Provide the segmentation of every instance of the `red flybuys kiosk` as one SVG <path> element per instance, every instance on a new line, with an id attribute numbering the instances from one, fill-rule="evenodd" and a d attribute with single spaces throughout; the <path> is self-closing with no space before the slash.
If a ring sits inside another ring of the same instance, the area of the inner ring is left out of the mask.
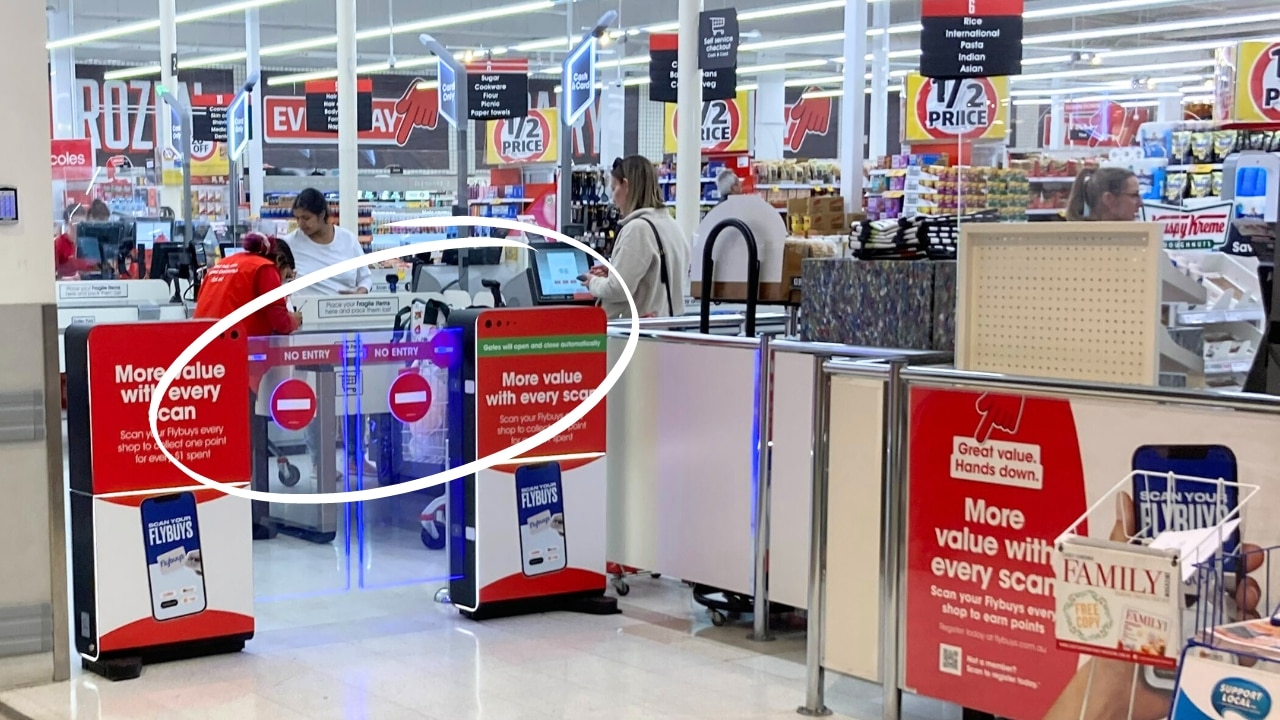
<path id="1" fill-rule="evenodd" d="M 465 615 L 476 620 L 531 612 L 566 611 L 600 614 L 618 613 L 616 599 L 605 597 L 606 409 L 603 401 L 567 430 L 521 458 L 449 483 L 451 602 Z M 451 313 L 448 323 L 465 328 L 465 401 L 451 404 L 463 408 L 460 433 L 451 433 L 451 457 L 464 462 L 488 456 L 537 434 L 583 402 L 604 380 L 608 371 L 606 316 L 598 307 L 551 306 L 538 308 L 468 310 Z"/>
<path id="2" fill-rule="evenodd" d="M 181 352 L 212 326 L 211 322 L 187 321 L 109 325 L 72 325 L 65 333 L 70 461 L 74 638 L 85 668 L 114 680 L 138 677 L 144 663 L 239 650 L 254 634 L 250 502 L 196 482 L 171 463 L 154 443 L 149 421 L 150 402 L 159 379 Z M 158 426 L 167 449 L 197 473 L 220 482 L 247 486 L 250 478 L 249 388 L 247 339 L 233 329 L 212 342 L 184 367 L 161 401 Z"/>

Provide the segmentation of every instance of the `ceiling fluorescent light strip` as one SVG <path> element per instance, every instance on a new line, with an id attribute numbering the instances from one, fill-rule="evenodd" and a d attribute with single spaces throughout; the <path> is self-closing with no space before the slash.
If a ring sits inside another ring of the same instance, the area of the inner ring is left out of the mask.
<path id="1" fill-rule="evenodd" d="M 438 17 L 429 20 L 384 27 L 356 33 L 357 40 L 367 40 L 387 37 L 394 34 L 415 32 L 476 22 L 552 8 L 557 4 L 552 0 L 535 0 L 526 2 Z M 262 47 L 259 55 L 266 57 L 286 55 L 307 50 L 336 45 L 337 35 Z M 179 63 L 179 69 L 184 69 L 242 61 L 248 55 L 242 52 L 195 58 Z M 160 74 L 160 66 L 153 65 L 106 73 L 107 80 Z"/>
<path id="2" fill-rule="evenodd" d="M 108 39 L 118 38 L 159 29 L 160 25 L 159 19 L 131 23 L 51 41 L 46 44 L 46 49 L 53 50 L 82 45 Z M 175 24 L 183 24 L 243 12 L 250 9 L 259 8 L 291 1 L 292 0 L 240 0 L 240 1 L 214 6 L 176 15 Z"/>
<path id="3" fill-rule="evenodd" d="M 1109 38 L 1145 34 L 1153 34 L 1198 29 L 1210 25 L 1217 27 L 1254 24 L 1280 21 L 1280 12 L 1247 15 L 1207 18 L 1159 23 L 1149 23 L 1140 25 L 1093 29 L 1084 31 L 1055 33 L 1028 37 L 1023 40 L 1023 44 L 1060 44 L 1088 40 Z"/>
<path id="4" fill-rule="evenodd" d="M 356 67 L 356 75 L 362 75 L 404 69 L 436 65 L 437 59 L 433 56 L 429 56 L 402 60 L 398 60 L 394 68 L 387 62 L 368 64 Z M 337 77 L 337 70 L 326 70 L 268 77 L 266 82 L 267 86 L 279 86 Z"/>

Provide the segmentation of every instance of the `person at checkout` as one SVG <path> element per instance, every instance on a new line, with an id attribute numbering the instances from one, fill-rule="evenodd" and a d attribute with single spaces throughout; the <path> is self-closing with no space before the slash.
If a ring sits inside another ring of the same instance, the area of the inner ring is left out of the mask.
<path id="1" fill-rule="evenodd" d="M 597 299 L 610 319 L 626 318 L 631 314 L 622 287 L 624 282 L 632 294 L 640 317 L 682 316 L 689 285 L 689 242 L 668 211 L 662 198 L 652 162 L 643 156 L 634 155 L 614 161 L 611 173 L 612 202 L 623 215 L 620 231 L 611 255 L 611 262 L 618 274 L 613 276 L 602 266 L 595 266 L 578 278 Z"/>
<path id="2" fill-rule="evenodd" d="M 286 239 L 293 251 L 298 276 L 303 277 L 350 259 L 364 256 L 365 251 L 354 233 L 331 222 L 328 199 L 316 188 L 306 188 L 294 199 L 292 210 L 297 229 Z M 312 299 L 319 296 L 368 294 L 372 290 L 373 276 L 369 268 L 363 265 L 356 269 L 345 272 L 313 284 L 293 295 L 300 310 Z M 361 469 L 376 472 L 376 467 L 364 457 L 365 421 L 361 416 L 348 416 L 345 442 L 348 465 L 348 477 L 356 477 Z M 306 441 L 313 469 L 319 467 L 320 452 L 319 423 L 313 422 L 306 428 Z"/>
<path id="3" fill-rule="evenodd" d="M 716 177 L 716 183 L 721 196 L 720 202 L 705 214 L 699 225 L 693 248 L 692 279 L 701 282 L 703 249 L 705 243 L 717 226 L 728 220 L 738 220 L 746 225 L 757 243 L 761 283 L 781 281 L 783 253 L 788 232 L 780 211 L 758 194 L 744 192 L 741 180 L 733 170 L 724 167 Z M 745 300 L 745 283 L 748 260 L 746 245 L 737 229 L 726 226 L 716 239 L 714 254 L 716 283 L 744 284 L 741 294 L 730 290 L 728 297 L 739 295 Z"/>
<path id="4" fill-rule="evenodd" d="M 73 203 L 66 208 L 63 215 L 64 225 L 63 232 L 55 238 L 54 245 L 56 280 L 79 280 L 79 273 L 88 268 L 78 259 L 77 236 L 77 227 L 84 222 L 105 222 L 111 219 L 111 210 L 101 199 L 96 199 L 88 206 L 78 203 Z"/>
<path id="5" fill-rule="evenodd" d="M 223 319 L 250 301 L 282 286 L 295 277 L 294 257 L 287 242 L 250 231 L 242 238 L 243 251 L 223 259 L 206 273 L 193 316 L 198 319 Z M 267 413 L 256 411 L 263 378 L 261 363 L 251 363 L 249 402 L 253 470 L 251 489 L 265 492 L 270 490 L 266 470 L 267 434 Z M 286 300 L 282 298 L 251 314 L 237 326 L 250 338 L 292 334 L 302 326 L 301 313 L 289 311 Z M 268 510 L 266 502 L 252 501 L 253 539 L 269 539 L 274 533 L 265 521 Z"/>

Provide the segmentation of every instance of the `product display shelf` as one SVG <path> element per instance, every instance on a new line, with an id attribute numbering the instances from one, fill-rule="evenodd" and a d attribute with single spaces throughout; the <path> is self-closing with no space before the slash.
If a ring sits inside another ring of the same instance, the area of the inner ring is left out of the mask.
<path id="1" fill-rule="evenodd" d="M 1167 338 L 1162 337 L 1162 384 L 1180 386 L 1201 384 L 1218 389 L 1241 389 L 1262 340 L 1262 324 L 1265 320 L 1256 259 L 1236 257 L 1219 253 L 1182 253 L 1166 251 L 1169 261 L 1162 265 L 1162 318 Z"/>

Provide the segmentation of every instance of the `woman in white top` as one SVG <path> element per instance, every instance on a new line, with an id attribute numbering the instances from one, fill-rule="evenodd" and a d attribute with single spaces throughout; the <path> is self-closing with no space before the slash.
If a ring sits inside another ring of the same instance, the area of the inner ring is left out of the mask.
<path id="1" fill-rule="evenodd" d="M 690 243 L 668 211 L 662 199 L 653 165 L 646 157 L 634 155 L 614 161 L 611 176 L 612 200 L 624 216 L 620 232 L 609 259 L 618 273 L 612 275 L 602 266 L 596 266 L 581 278 L 601 304 L 610 319 L 630 317 L 630 312 L 623 289 L 623 283 L 630 290 L 641 317 L 684 316 L 684 303 L 689 291 Z"/>
<path id="2" fill-rule="evenodd" d="M 357 238 L 350 231 L 330 223 L 328 202 L 320 191 L 307 187 L 295 199 L 291 210 L 299 228 L 286 240 L 293 252 L 297 276 L 302 277 L 354 257 L 362 257 L 365 253 Z M 367 266 L 361 266 L 356 270 L 349 271 L 316 283 L 294 294 L 294 297 L 368 294 L 372 287 L 372 274 Z M 348 478 L 354 480 L 362 470 L 376 472 L 376 468 L 364 458 L 365 423 L 361 416 L 348 416 L 345 429 L 345 442 Z M 313 421 L 306 429 L 306 440 L 315 476 L 319 464 L 319 423 Z"/>
<path id="3" fill-rule="evenodd" d="M 294 254 L 297 275 L 301 277 L 354 257 L 362 257 L 365 253 L 356 236 L 350 231 L 330 223 L 328 202 L 318 190 L 307 187 L 295 199 L 291 209 L 298 228 L 287 241 Z M 319 282 L 297 293 L 303 295 L 365 294 L 372 288 L 372 274 L 368 267 L 362 266 L 356 270 L 349 271 Z"/>

